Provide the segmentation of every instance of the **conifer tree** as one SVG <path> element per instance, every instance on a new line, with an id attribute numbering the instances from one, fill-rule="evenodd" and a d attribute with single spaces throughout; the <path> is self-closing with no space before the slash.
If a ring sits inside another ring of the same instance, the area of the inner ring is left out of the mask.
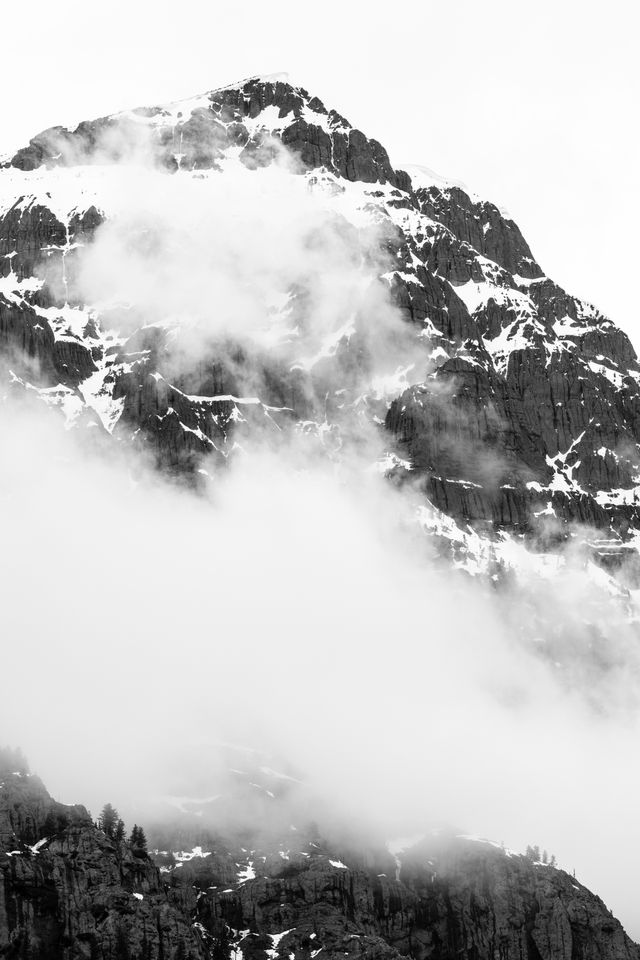
<path id="1" fill-rule="evenodd" d="M 147 850 L 147 841 L 145 833 L 142 827 L 139 827 L 139 838 L 138 836 L 139 843 L 139 847 L 146 852 Z"/>
<path id="2" fill-rule="evenodd" d="M 146 836 L 142 827 L 134 824 L 130 837 L 130 842 L 135 852 L 141 852 L 146 853 L 147 849 L 147 843 Z"/>
<path id="3" fill-rule="evenodd" d="M 106 803 L 103 808 L 99 820 L 99 826 L 108 837 L 113 837 L 119 817 L 117 810 L 109 803 Z"/>

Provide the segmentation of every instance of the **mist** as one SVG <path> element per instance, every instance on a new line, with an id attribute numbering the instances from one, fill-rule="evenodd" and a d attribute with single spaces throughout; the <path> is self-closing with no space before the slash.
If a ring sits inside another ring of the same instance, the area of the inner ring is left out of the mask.
<path id="1" fill-rule="evenodd" d="M 327 444 L 328 424 L 252 427 L 223 470 L 213 457 L 202 465 L 210 480 L 198 494 L 161 477 L 145 454 L 92 428 L 71 429 L 37 399 L 5 398 L 0 422 L 2 543 L 0 628 L 5 644 L 0 724 L 3 742 L 21 746 L 55 797 L 98 810 L 105 801 L 143 810 L 178 781 L 187 790 L 195 756 L 208 771 L 221 768 L 219 743 L 235 742 L 285 759 L 299 774 L 322 816 L 335 827 L 364 824 L 384 839 L 443 822 L 522 851 L 529 842 L 544 846 L 607 902 L 633 935 L 640 936 L 633 893 L 640 828 L 637 821 L 638 656 L 627 610 L 600 596 L 578 555 L 553 579 L 531 578 L 500 590 L 441 563 L 417 520 L 424 496 L 418 485 L 393 485 L 376 466 L 392 449 L 375 418 L 399 384 L 424 381 L 429 369 L 428 349 L 401 320 L 378 277 L 386 262 L 384 229 L 365 221 L 339 197 L 330 211 L 283 154 L 278 163 L 257 171 L 235 168 L 203 178 L 121 168 L 113 215 L 79 259 L 72 292 L 123 336 L 154 323 L 168 331 L 163 357 L 166 375 L 183 373 L 200 358 L 239 342 L 249 351 L 242 387 L 250 392 L 264 384 L 265 356 L 311 371 L 311 403 L 322 404 L 322 389 L 343 382 L 320 361 L 337 357 L 343 338 L 360 338 L 367 360 L 349 379 L 339 443 Z M 550 635 L 564 627 L 554 658 L 542 653 L 525 626 L 533 611 L 544 612 Z M 597 610 L 606 629 L 603 644 L 580 643 L 585 611 Z"/>

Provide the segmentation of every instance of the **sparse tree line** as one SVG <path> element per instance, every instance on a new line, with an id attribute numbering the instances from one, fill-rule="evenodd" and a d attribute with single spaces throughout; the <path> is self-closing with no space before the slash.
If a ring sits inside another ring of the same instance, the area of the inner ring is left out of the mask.
<path id="1" fill-rule="evenodd" d="M 103 808 L 96 824 L 109 838 L 119 843 L 127 839 L 126 834 L 125 823 L 120 817 L 116 808 L 110 803 L 106 803 Z M 143 855 L 147 853 L 147 839 L 142 827 L 134 824 L 128 839 L 135 855 Z"/>
<path id="2" fill-rule="evenodd" d="M 534 862 L 542 863 L 553 867 L 557 867 L 557 861 L 555 855 L 550 856 L 546 850 L 540 851 L 540 847 L 537 845 L 528 845 L 525 854 L 526 858 Z"/>

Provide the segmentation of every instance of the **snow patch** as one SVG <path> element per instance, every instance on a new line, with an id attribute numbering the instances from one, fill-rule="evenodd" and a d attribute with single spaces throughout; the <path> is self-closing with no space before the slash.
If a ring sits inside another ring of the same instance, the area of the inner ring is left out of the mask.
<path id="1" fill-rule="evenodd" d="M 205 858 L 211 855 L 211 851 L 203 851 L 202 846 L 196 846 L 189 852 L 181 851 L 173 853 L 174 860 L 179 864 L 190 861 L 195 858 Z"/>

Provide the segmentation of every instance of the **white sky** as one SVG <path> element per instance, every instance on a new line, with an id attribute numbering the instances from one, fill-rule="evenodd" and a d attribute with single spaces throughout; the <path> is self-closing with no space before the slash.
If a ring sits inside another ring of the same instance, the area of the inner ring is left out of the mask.
<path id="1" fill-rule="evenodd" d="M 47 125 L 71 124 L 123 108 L 179 99 L 252 74 L 284 71 L 389 149 L 393 163 L 420 162 L 506 207 L 522 229 L 543 269 L 572 293 L 593 301 L 625 329 L 640 348 L 640 316 L 636 296 L 636 234 L 640 222 L 638 110 L 640 87 L 636 44 L 640 20 L 634 0 L 558 0 L 516 5 L 512 0 L 406 0 L 402 3 L 326 0 L 310 5 L 295 0 L 245 1 L 241 5 L 207 0 L 114 0 L 100 4 L 83 0 L 30 0 L 29 5 L 2 3 L 3 85 L 0 131 L 0 153 L 16 148 Z"/>

